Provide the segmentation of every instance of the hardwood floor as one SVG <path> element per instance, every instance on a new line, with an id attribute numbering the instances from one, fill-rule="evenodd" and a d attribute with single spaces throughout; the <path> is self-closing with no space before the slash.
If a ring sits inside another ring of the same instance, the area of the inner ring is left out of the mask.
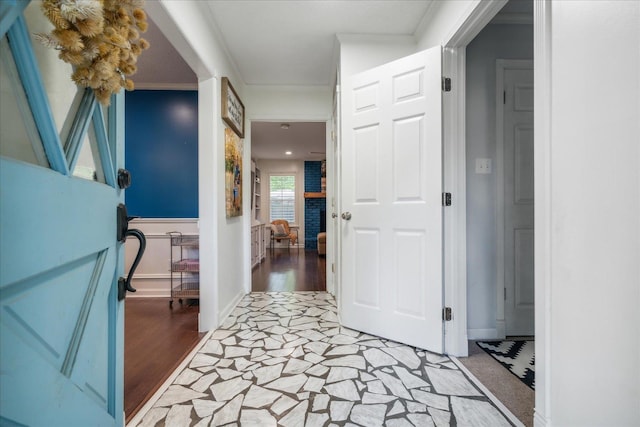
<path id="1" fill-rule="evenodd" d="M 127 298 L 125 305 L 125 341 L 124 408 L 127 423 L 157 390 L 205 334 L 198 332 L 198 318 L 199 306 L 186 304 L 182 305 L 175 301 L 172 309 L 169 308 L 169 298 Z"/>
<path id="2" fill-rule="evenodd" d="M 320 257 L 316 250 L 279 249 L 271 250 L 267 249 L 266 259 L 252 271 L 252 291 L 257 292 L 326 291 L 326 257 Z"/>

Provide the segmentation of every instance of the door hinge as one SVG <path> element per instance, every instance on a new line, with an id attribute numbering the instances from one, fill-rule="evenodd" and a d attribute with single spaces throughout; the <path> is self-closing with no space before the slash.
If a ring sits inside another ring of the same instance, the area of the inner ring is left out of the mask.
<path id="1" fill-rule="evenodd" d="M 331 269 L 332 273 L 335 273 L 335 265 L 333 262 L 331 265 Z"/>
<path id="2" fill-rule="evenodd" d="M 503 91 L 503 104 L 506 105 L 506 91 Z"/>
<path id="3" fill-rule="evenodd" d="M 452 311 L 451 307 L 444 307 L 443 310 L 443 320 L 446 321 L 451 321 L 452 319 Z"/>
<path id="4" fill-rule="evenodd" d="M 445 206 L 451 206 L 452 203 L 451 198 L 451 193 L 445 192 L 447 193 L 442 193 L 442 205 Z"/>
<path id="5" fill-rule="evenodd" d="M 504 291 L 504 299 L 506 302 L 507 298 L 507 290 L 505 286 Z"/>
<path id="6" fill-rule="evenodd" d="M 451 80 L 451 78 L 445 77 L 443 77 L 442 80 L 442 90 L 445 92 L 450 92 L 452 87 Z"/>

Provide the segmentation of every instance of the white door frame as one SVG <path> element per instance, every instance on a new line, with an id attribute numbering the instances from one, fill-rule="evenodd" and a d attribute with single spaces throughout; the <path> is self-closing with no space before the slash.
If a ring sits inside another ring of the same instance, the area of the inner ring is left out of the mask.
<path id="1" fill-rule="evenodd" d="M 469 16 L 443 43 L 445 54 L 443 64 L 443 74 L 451 77 L 454 84 L 449 97 L 445 96 L 444 113 L 444 174 L 445 190 L 454 193 L 453 205 L 445 211 L 445 272 L 445 303 L 454 309 L 454 317 L 446 328 L 445 347 L 450 355 L 467 356 L 466 311 L 467 307 L 466 294 L 466 221 L 465 126 L 465 80 L 466 46 L 504 5 L 507 0 L 492 2 L 479 2 Z M 536 111 L 534 124 L 535 222 L 535 321 L 536 384 L 534 420 L 535 427 L 550 425 L 551 393 L 551 333 L 550 328 L 551 270 L 551 251 L 550 247 L 552 231 L 550 220 L 551 196 L 550 148 L 551 101 L 551 44 L 552 5 L 549 0 L 534 0 L 534 103 Z"/>
<path id="2" fill-rule="evenodd" d="M 443 115 L 444 147 L 443 154 L 444 186 L 443 191 L 452 193 L 452 205 L 444 210 L 444 293 L 445 305 L 452 308 L 453 314 L 452 321 L 445 323 L 445 347 L 447 354 L 464 357 L 468 355 L 467 328 L 467 288 L 466 223 L 466 89 L 465 85 L 466 73 L 466 47 L 509 0 L 496 0 L 475 5 L 468 18 L 441 42 L 444 48 L 443 67 L 443 75 L 452 78 L 452 91 L 444 96 Z"/>
<path id="3" fill-rule="evenodd" d="M 496 334 L 497 338 L 505 338 L 506 334 L 505 303 L 504 289 L 505 287 L 504 272 L 505 268 L 504 257 L 505 250 L 504 239 L 504 228 L 505 224 L 504 207 L 504 158 L 503 154 L 504 142 L 504 106 L 502 93 L 504 90 L 504 75 L 505 69 L 532 69 L 533 65 L 533 60 L 512 60 L 498 59 L 496 62 L 496 159 L 495 163 L 496 177 L 496 278 Z"/>

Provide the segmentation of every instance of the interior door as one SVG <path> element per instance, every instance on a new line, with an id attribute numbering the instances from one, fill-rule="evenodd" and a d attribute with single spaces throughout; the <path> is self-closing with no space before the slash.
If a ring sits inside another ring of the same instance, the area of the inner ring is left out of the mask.
<path id="1" fill-rule="evenodd" d="M 55 70 L 62 63 L 53 51 L 53 61 L 45 64 L 34 52 L 30 36 L 35 30 L 28 18 L 41 16 L 38 5 L 22 1 L 0 3 L 1 71 L 0 121 L 1 139 L 0 166 L 0 357 L 0 425 L 101 426 L 123 426 L 123 305 L 118 297 L 118 278 L 123 272 L 123 245 L 117 241 L 117 210 L 124 197 L 117 184 L 116 172 L 123 162 L 123 97 L 113 97 L 108 113 L 96 102 L 91 90 L 78 90 L 68 111 L 62 111 L 57 105 L 63 95 L 45 90 L 46 83 L 59 90 L 69 81 L 69 73 L 63 77 Z"/>
<path id="2" fill-rule="evenodd" d="M 508 336 L 534 335 L 534 152 L 533 65 L 532 61 L 509 61 L 504 70 L 504 168 L 504 272 L 505 294 L 505 331 Z"/>
<path id="3" fill-rule="evenodd" d="M 345 82 L 344 99 L 342 153 L 342 297 L 341 320 L 345 326 L 439 353 L 443 352 L 442 295 L 442 132 L 441 47 L 436 47 L 355 75 Z"/>

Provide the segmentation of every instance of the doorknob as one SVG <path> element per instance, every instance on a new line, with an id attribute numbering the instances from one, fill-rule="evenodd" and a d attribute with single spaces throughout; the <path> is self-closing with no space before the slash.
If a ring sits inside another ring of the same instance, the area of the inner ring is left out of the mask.
<path id="1" fill-rule="evenodd" d="M 332 219 L 333 218 L 337 218 L 338 215 L 334 212 L 331 214 Z"/>
<path id="2" fill-rule="evenodd" d="M 352 216 L 350 212 L 344 212 L 344 214 L 343 212 L 341 216 L 342 218 L 342 219 L 346 220 L 350 220 Z"/>
<path id="3" fill-rule="evenodd" d="M 125 189 L 131 186 L 131 175 L 129 171 L 121 168 L 118 171 L 117 179 L 119 188 L 121 189 Z"/>

